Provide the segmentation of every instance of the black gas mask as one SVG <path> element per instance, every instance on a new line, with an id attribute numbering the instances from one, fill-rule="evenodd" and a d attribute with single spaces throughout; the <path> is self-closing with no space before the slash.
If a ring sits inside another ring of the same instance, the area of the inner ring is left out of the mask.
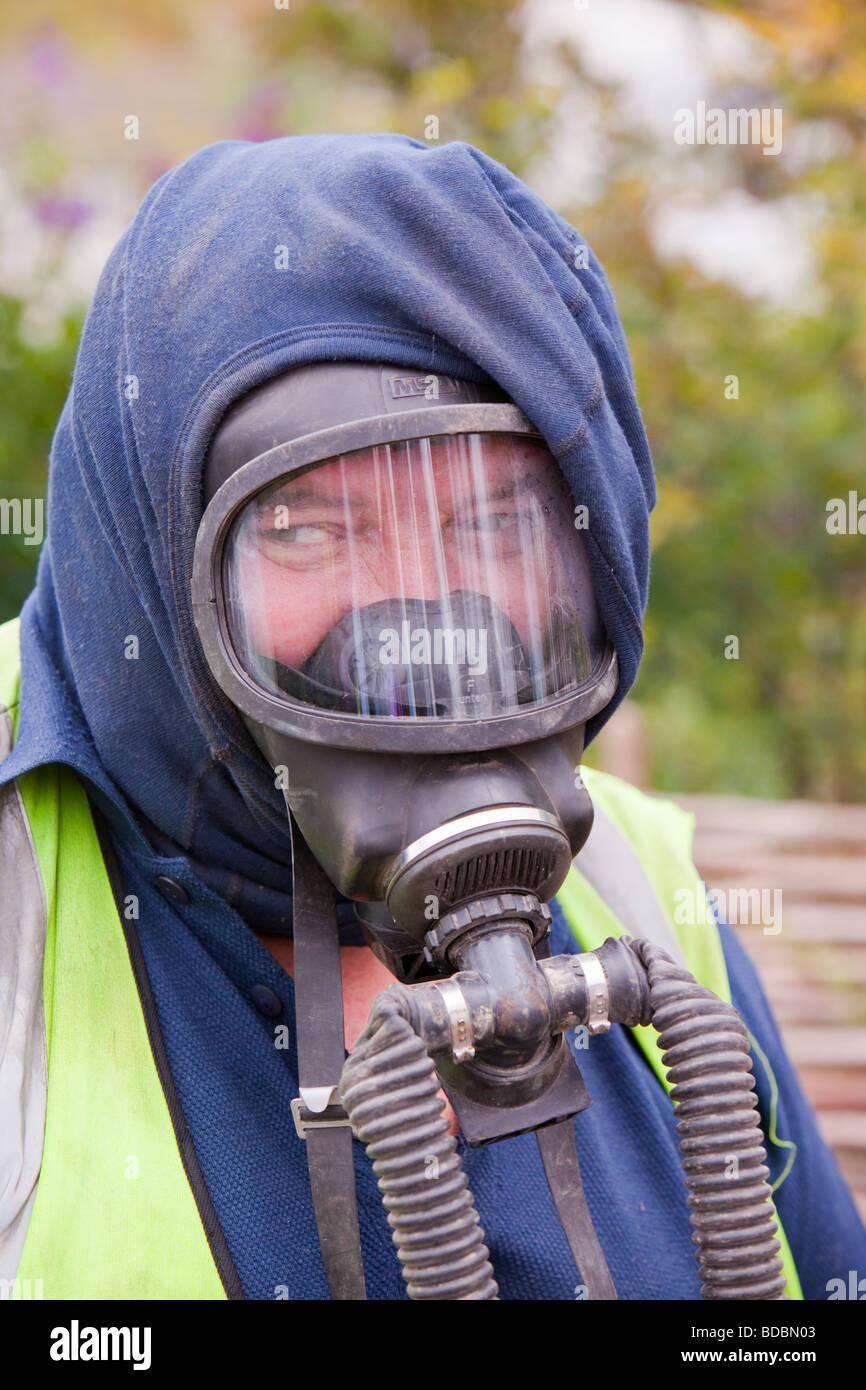
<path id="1" fill-rule="evenodd" d="M 599 623 L 586 553 L 568 489 L 542 437 L 501 392 L 452 379 L 413 375 L 397 367 L 342 364 L 303 367 L 254 393 L 224 421 L 209 457 L 206 510 L 197 544 L 194 585 L 195 618 L 212 668 L 276 771 L 292 818 L 334 886 L 350 900 L 387 905 L 389 938 L 406 933 L 405 954 L 422 955 L 433 896 L 438 916 L 471 900 L 480 881 L 487 891 L 534 892 L 545 902 L 556 892 L 589 830 L 593 810 L 578 777 L 585 722 L 609 701 L 617 685 L 616 659 Z"/>
<path id="2" fill-rule="evenodd" d="M 592 826 L 592 807 L 579 774 L 586 723 L 610 701 L 617 687 L 617 660 L 599 619 L 577 510 L 545 439 L 499 389 L 387 365 L 344 363 L 297 368 L 249 394 L 225 418 L 210 449 L 193 578 L 194 617 L 210 667 L 273 769 L 292 822 L 296 999 L 301 1090 L 294 1121 L 308 1144 L 314 1205 L 333 1296 L 363 1297 L 348 1121 L 376 1161 L 411 1297 L 493 1298 L 496 1291 L 474 1210 L 435 1093 L 443 1085 L 470 1145 L 536 1130 L 551 1190 L 590 1297 L 616 1297 L 582 1197 L 572 1120 L 591 1101 L 563 1033 L 580 1022 L 599 1032 L 612 1022 L 648 1023 L 654 1014 L 646 958 L 618 940 L 593 953 L 549 959 L 549 906 Z M 356 903 L 368 943 L 400 982 L 378 997 L 365 1032 L 345 1068 L 334 889 Z M 423 1183 L 429 1155 L 456 1172 L 455 1183 Z M 417 1073 L 418 1087 L 400 1091 L 407 1067 Z"/>

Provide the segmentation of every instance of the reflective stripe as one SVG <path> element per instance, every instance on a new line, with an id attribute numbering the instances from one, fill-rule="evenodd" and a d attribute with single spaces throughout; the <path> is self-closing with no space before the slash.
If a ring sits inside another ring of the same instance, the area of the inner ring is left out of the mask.
<path id="1" fill-rule="evenodd" d="M 46 924 L 45 898 L 35 850 L 17 784 L 12 783 L 0 788 L 0 1016 L 0 1280 L 0 1299 L 11 1296 L 11 1282 L 16 1276 L 32 1210 L 42 1157 L 47 1087 L 47 1063 L 43 1006 L 43 958 Z M 13 722 L 8 708 L 0 712 L 0 761 L 8 755 L 13 743 Z"/>
<path id="2" fill-rule="evenodd" d="M 669 919 L 665 913 L 648 879 L 642 863 L 620 830 L 598 802 L 594 802 L 594 821 L 588 840 L 574 862 L 574 866 L 589 882 L 631 936 L 647 938 L 665 950 L 682 965 L 686 965 L 685 955 Z"/>

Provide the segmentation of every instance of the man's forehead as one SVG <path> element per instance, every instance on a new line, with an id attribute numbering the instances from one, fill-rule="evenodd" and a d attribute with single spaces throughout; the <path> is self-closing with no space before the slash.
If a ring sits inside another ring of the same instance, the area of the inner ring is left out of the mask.
<path id="1" fill-rule="evenodd" d="M 295 478 L 288 478 L 270 487 L 262 500 L 272 502 L 280 496 L 295 506 L 345 497 L 348 492 L 362 501 L 371 499 L 375 489 L 385 483 L 388 489 L 417 488 L 422 475 L 429 476 L 438 492 L 460 495 L 478 492 L 486 498 L 494 494 L 502 497 L 545 475 L 559 478 L 557 466 L 543 443 L 515 436 L 491 435 L 480 441 L 466 437 L 446 437 L 372 447 L 319 464 Z"/>

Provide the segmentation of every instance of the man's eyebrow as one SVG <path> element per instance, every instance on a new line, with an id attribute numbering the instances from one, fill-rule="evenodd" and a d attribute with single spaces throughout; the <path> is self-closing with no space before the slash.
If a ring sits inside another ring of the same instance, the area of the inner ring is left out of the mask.
<path id="1" fill-rule="evenodd" d="M 287 505 L 291 507 L 318 506 L 335 509 L 344 509 L 346 498 L 343 492 L 323 492 L 312 486 L 301 486 L 286 482 L 280 490 L 261 500 L 258 510 L 265 511 L 276 505 Z M 476 506 L 507 499 L 524 494 L 527 490 L 527 479 L 508 479 L 492 491 L 484 492 L 480 499 L 472 495 L 467 498 L 456 498 L 450 500 L 460 508 L 468 502 Z M 359 488 L 355 494 L 350 491 L 348 499 L 361 505 L 369 505 L 370 493 Z"/>
<path id="2" fill-rule="evenodd" d="M 259 504 L 259 510 L 267 510 L 276 505 L 287 505 L 295 507 L 314 505 L 335 508 L 344 508 L 345 500 L 342 492 L 338 494 L 322 492 L 311 486 L 296 486 L 290 483 L 284 483 L 281 489 L 262 499 Z"/>
<path id="3" fill-rule="evenodd" d="M 493 502 L 514 497 L 526 491 L 525 480 L 517 479 L 512 479 L 503 483 L 493 491 L 485 491 L 481 497 L 475 500 L 479 503 Z"/>

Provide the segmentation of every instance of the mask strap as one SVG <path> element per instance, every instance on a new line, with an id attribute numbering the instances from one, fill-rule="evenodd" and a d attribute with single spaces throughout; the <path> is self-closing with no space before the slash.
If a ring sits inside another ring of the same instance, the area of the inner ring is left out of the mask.
<path id="1" fill-rule="evenodd" d="M 312 1198 L 322 1256 L 332 1300 L 366 1300 L 353 1159 L 353 1137 L 348 1118 L 335 1095 L 346 1057 L 339 944 L 334 889 L 290 818 L 292 839 L 294 970 L 296 1026 L 301 1096 L 292 1105 L 297 1131 L 306 1143 Z"/>
<path id="2" fill-rule="evenodd" d="M 574 1120 L 570 1118 L 537 1130 L 536 1137 L 549 1187 L 559 1219 L 583 1283 L 586 1298 L 594 1301 L 617 1300 L 617 1293 L 589 1212 L 580 1171 Z"/>

